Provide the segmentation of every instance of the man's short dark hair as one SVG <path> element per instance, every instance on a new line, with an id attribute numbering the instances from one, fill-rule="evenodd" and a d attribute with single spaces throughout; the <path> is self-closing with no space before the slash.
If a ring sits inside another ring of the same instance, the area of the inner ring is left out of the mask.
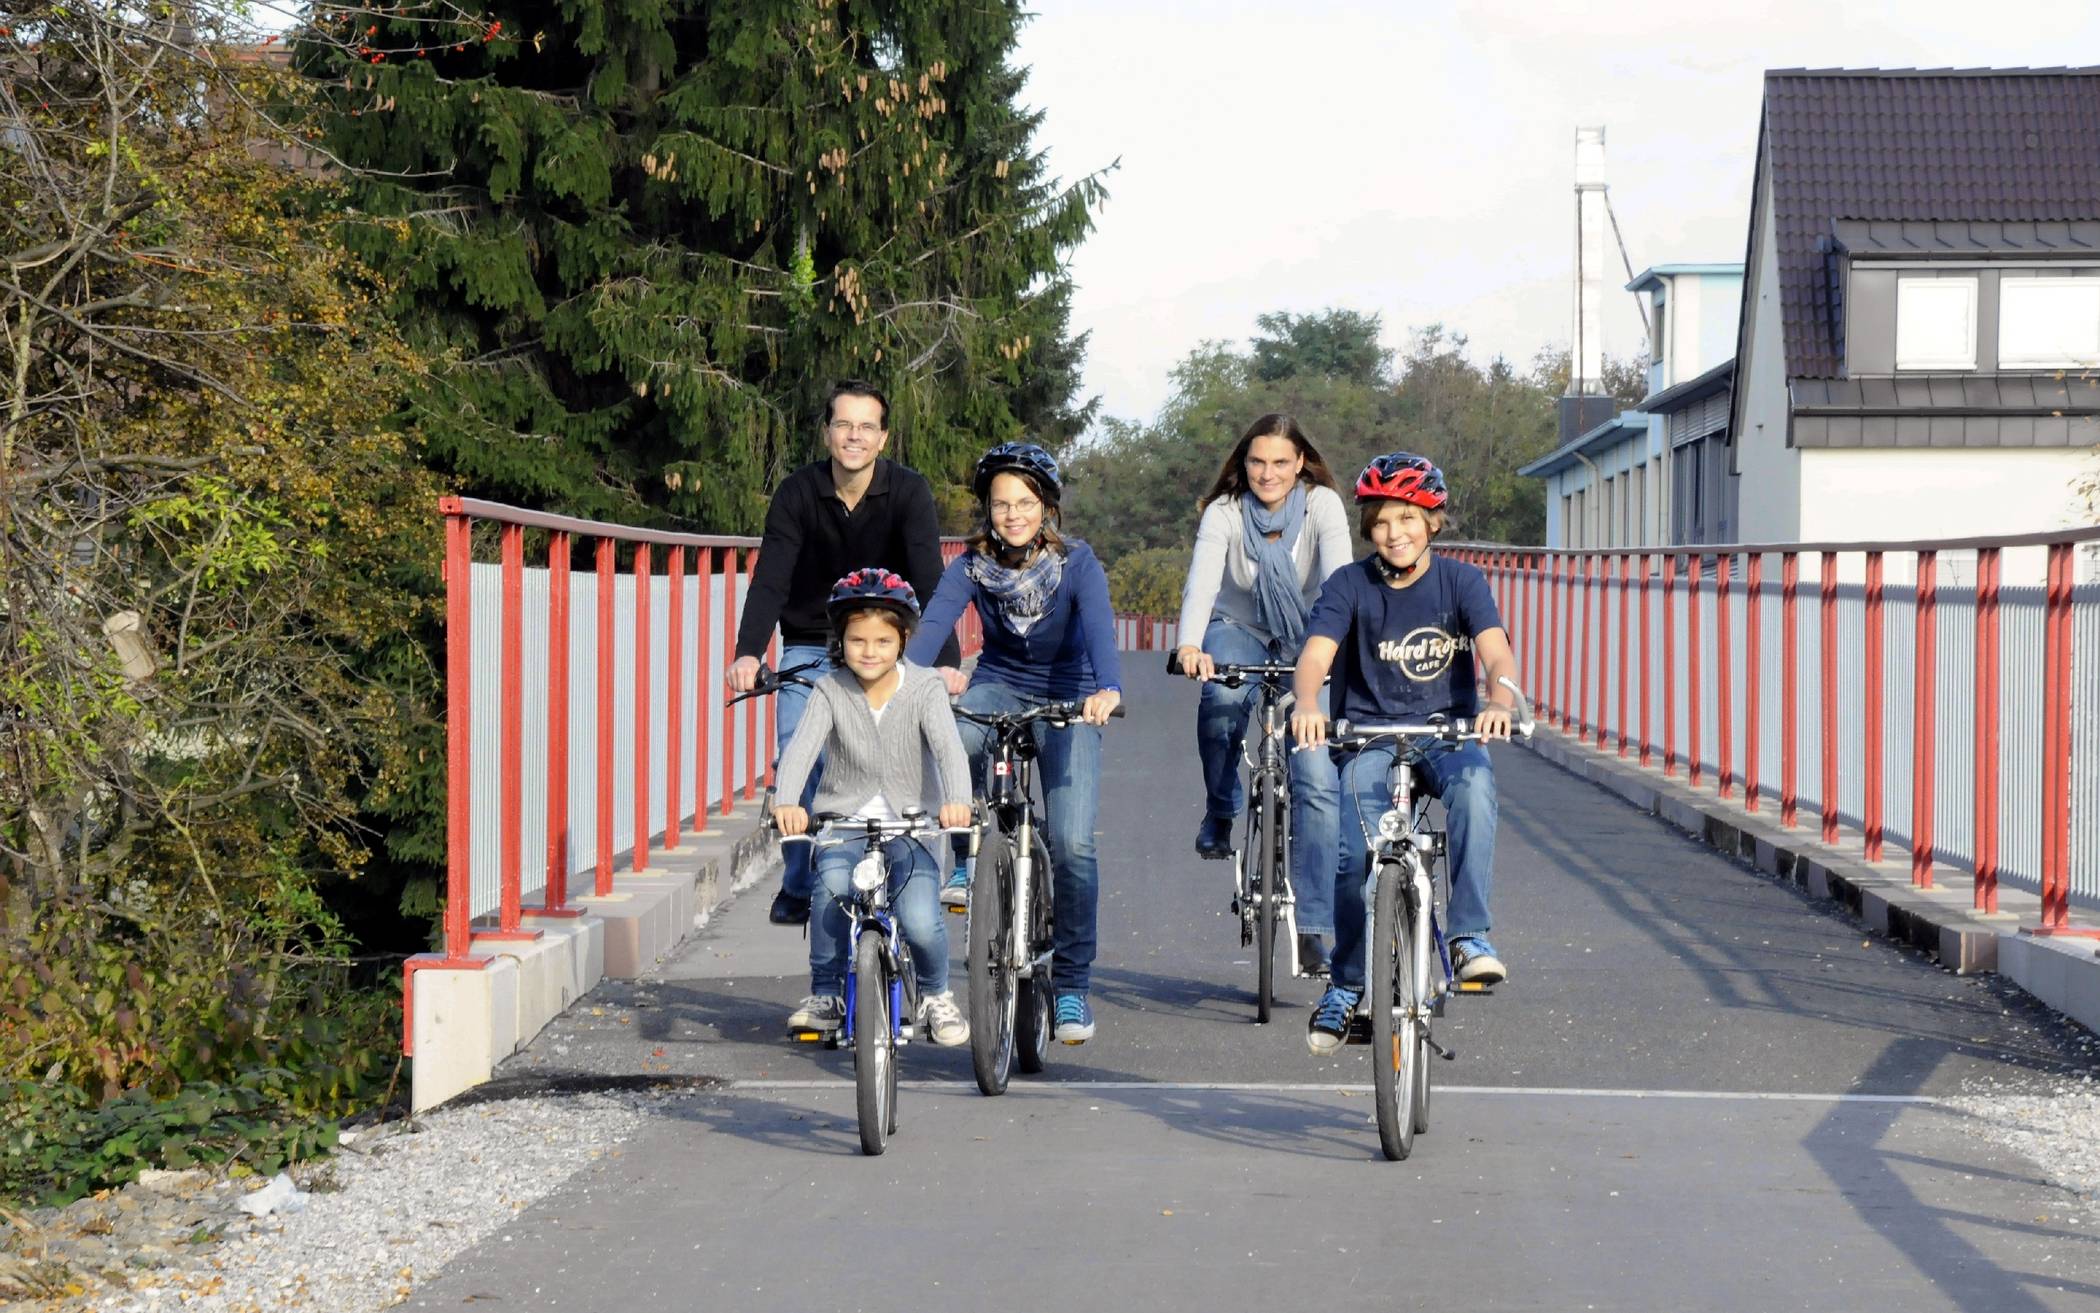
<path id="1" fill-rule="evenodd" d="M 841 396 L 852 396 L 870 398 L 877 402 L 881 410 L 881 424 L 886 431 L 889 404 L 883 393 L 871 383 L 857 379 L 847 379 L 835 382 L 827 399 L 825 421 L 828 425 L 835 416 L 835 403 Z"/>

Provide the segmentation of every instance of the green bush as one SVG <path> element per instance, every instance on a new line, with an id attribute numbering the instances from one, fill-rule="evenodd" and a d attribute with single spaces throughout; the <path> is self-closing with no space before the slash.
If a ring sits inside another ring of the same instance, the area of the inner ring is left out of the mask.
<path id="1" fill-rule="evenodd" d="M 1178 615 L 1190 557 L 1190 549 L 1185 547 L 1160 547 L 1130 553 L 1118 559 L 1108 572 L 1113 604 L 1118 611 L 1171 619 Z"/>

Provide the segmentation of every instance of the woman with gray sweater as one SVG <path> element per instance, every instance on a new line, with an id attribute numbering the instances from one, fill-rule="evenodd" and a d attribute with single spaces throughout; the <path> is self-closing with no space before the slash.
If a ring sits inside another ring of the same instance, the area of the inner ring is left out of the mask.
<path id="1" fill-rule="evenodd" d="M 1296 661 L 1308 615 L 1328 575 L 1353 559 L 1348 517 L 1330 471 L 1292 416 L 1272 413 L 1259 418 L 1243 433 L 1205 497 L 1180 614 L 1179 669 L 1191 679 L 1204 681 L 1196 726 L 1205 782 L 1207 811 L 1194 844 L 1202 857 L 1220 859 L 1231 856 L 1231 830 L 1245 800 L 1238 768 L 1252 704 L 1252 687 L 1229 689 L 1211 681 L 1217 665 Z M 1292 753 L 1292 886 L 1297 896 L 1298 961 L 1311 972 L 1326 962 L 1325 937 L 1333 934 L 1333 885 L 1338 839 L 1338 783 L 1334 765 L 1326 752 Z M 1201 646 L 1185 640 L 1201 633 Z"/>
<path id="2" fill-rule="evenodd" d="M 902 653 L 920 618 L 912 586 L 890 570 L 870 566 L 839 579 L 828 600 L 833 670 L 815 683 L 800 722 L 777 765 L 777 798 L 798 798 L 821 753 L 826 765 L 814 800 L 817 810 L 894 821 L 914 807 L 936 815 L 944 828 L 970 824 L 971 776 L 943 680 L 934 670 L 902 662 Z M 925 842 L 900 837 L 887 844 L 891 902 L 910 948 L 920 992 L 920 1022 L 937 1046 L 966 1044 L 970 1030 L 949 988 L 949 948 L 937 891 L 941 866 Z M 851 844 L 824 849 L 817 858 L 810 938 L 811 993 L 789 1018 L 789 1030 L 835 1031 L 843 1024 L 848 926 L 842 904 L 859 851 Z M 774 818 L 783 836 L 807 832 L 810 814 L 800 805 L 776 806 Z"/>

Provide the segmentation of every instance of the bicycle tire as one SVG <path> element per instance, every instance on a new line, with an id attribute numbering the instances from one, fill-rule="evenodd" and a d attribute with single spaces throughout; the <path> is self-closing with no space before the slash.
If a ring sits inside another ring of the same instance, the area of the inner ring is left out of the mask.
<path id="1" fill-rule="evenodd" d="M 1046 1067 L 1054 1028 L 1052 1016 L 1054 997 L 1050 979 L 1039 966 L 1030 976 L 1017 982 L 1015 1033 L 1016 1063 L 1023 1074 L 1040 1074 Z M 1051 946 L 1053 919 L 1053 874 L 1046 846 L 1038 833 L 1033 838 L 1034 875 L 1030 881 L 1031 907 L 1027 922 L 1032 931 L 1026 954 L 1031 961 L 1039 960 Z"/>
<path id="2" fill-rule="evenodd" d="M 1274 966 L 1277 913 L 1282 874 L 1278 866 L 1278 850 L 1282 831 L 1278 815 L 1278 800 L 1274 788 L 1261 781 L 1250 814 L 1250 836 L 1255 844 L 1256 957 L 1257 969 L 1256 1022 L 1265 1025 L 1271 1020 L 1275 998 Z"/>
<path id="3" fill-rule="evenodd" d="M 1403 1161 L 1411 1154 L 1415 1132 L 1414 1096 L 1421 1049 L 1414 1005 L 1416 974 L 1414 934 L 1401 893 L 1409 871 L 1398 862 L 1386 862 L 1377 871 L 1371 931 L 1372 937 L 1365 1004 L 1370 1014 L 1376 1112 L 1381 1150 L 1389 1161 Z"/>
<path id="4" fill-rule="evenodd" d="M 981 1093 L 989 1097 L 1005 1093 L 1015 1055 L 1016 980 L 1011 964 L 1009 903 L 1013 880 L 1009 846 L 1002 838 L 990 870 L 980 870 L 969 900 L 967 961 L 973 1071 Z"/>
<path id="5" fill-rule="evenodd" d="M 875 1157 L 886 1151 L 888 1134 L 893 1130 L 897 1084 L 894 1031 L 890 1007 L 891 979 L 884 959 L 882 937 L 870 929 L 860 936 L 856 953 L 856 976 L 854 1006 L 856 1089 L 860 1141 L 864 1154 Z"/>

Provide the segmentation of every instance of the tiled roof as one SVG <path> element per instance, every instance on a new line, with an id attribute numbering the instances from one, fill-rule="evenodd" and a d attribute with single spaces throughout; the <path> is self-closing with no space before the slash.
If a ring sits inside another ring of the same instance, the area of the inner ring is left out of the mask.
<path id="1" fill-rule="evenodd" d="M 1841 219 L 1834 224 L 1835 245 L 1856 260 L 1910 260 L 1934 257 L 2002 257 L 2029 260 L 2075 260 L 2090 263 L 2100 260 L 2100 220 L 2060 222 L 2008 221 L 1880 221 Z"/>
<path id="2" fill-rule="evenodd" d="M 1839 367 L 1830 249 L 1835 220 L 1944 221 L 2055 221 L 2100 219 L 2100 68 L 2048 70 L 1781 70 L 1766 76 L 1763 137 L 1769 160 L 1789 373 L 1793 377 L 1836 377 Z"/>

